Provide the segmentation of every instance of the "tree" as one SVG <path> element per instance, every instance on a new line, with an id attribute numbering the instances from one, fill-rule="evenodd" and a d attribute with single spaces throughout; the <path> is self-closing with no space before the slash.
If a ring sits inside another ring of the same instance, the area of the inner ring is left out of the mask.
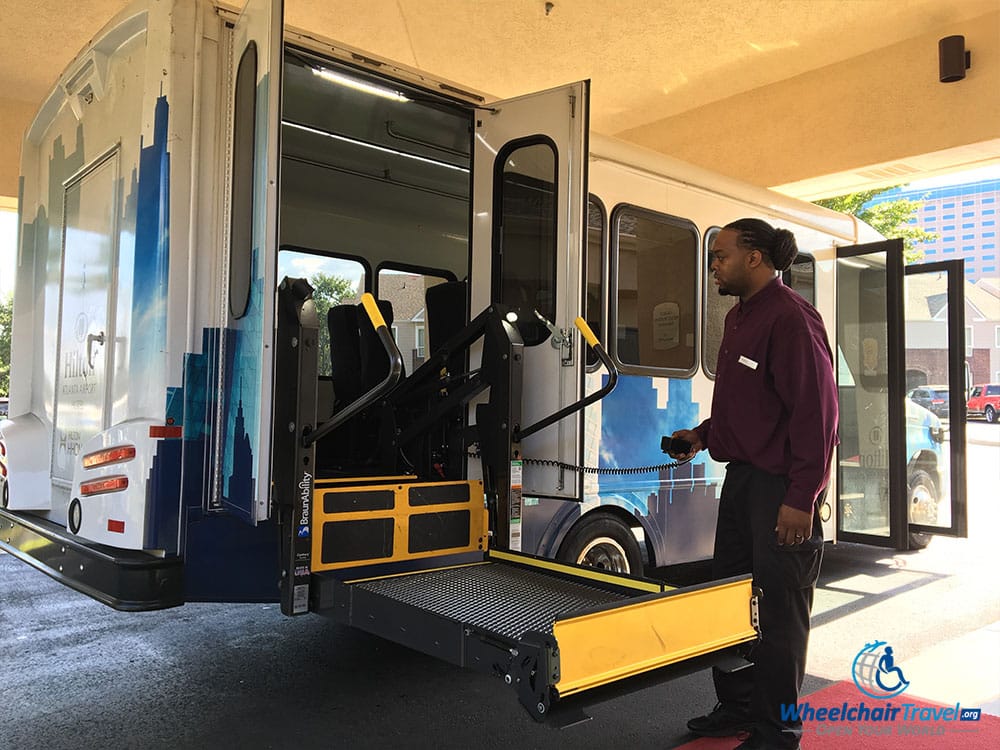
<path id="1" fill-rule="evenodd" d="M 13 295 L 9 293 L 5 298 L 0 298 L 0 396 L 8 396 L 9 390 L 11 333 L 13 306 Z"/>
<path id="2" fill-rule="evenodd" d="M 316 307 L 319 323 L 319 375 L 328 377 L 331 373 L 331 367 L 329 330 L 327 326 L 327 315 L 330 308 L 336 305 L 358 301 L 358 292 L 351 281 L 343 277 L 321 273 L 317 273 L 309 279 L 310 285 L 314 288 L 313 299 Z"/>
<path id="3" fill-rule="evenodd" d="M 909 222 L 922 205 L 921 201 L 899 199 L 866 206 L 871 200 L 894 188 L 889 187 L 880 189 L 859 192 L 833 198 L 815 201 L 815 204 L 841 212 L 851 214 L 868 224 L 885 237 L 902 239 L 904 244 L 904 259 L 906 263 L 914 263 L 923 259 L 923 251 L 917 244 L 937 239 L 937 235 Z"/>

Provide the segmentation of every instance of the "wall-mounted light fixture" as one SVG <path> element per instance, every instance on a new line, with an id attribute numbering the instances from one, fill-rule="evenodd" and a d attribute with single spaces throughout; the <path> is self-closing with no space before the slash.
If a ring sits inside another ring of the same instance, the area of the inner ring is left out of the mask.
<path id="1" fill-rule="evenodd" d="M 961 35 L 954 35 L 939 39 L 939 80 L 943 83 L 958 81 L 964 79 L 966 75 L 965 71 L 971 67 L 971 53 L 965 49 L 965 38 Z"/>

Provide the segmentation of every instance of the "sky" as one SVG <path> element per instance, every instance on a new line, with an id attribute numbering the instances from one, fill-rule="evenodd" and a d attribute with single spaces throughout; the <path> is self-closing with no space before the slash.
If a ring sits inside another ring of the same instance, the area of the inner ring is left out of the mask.
<path id="1" fill-rule="evenodd" d="M 960 172 L 915 181 L 906 186 L 910 189 L 923 190 L 982 181 L 1000 179 L 1000 164 L 977 169 Z"/>

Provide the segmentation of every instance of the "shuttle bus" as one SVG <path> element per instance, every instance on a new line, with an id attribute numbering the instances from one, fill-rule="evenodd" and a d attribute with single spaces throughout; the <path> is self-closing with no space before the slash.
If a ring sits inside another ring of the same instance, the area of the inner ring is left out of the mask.
<path id="1" fill-rule="evenodd" d="M 240 14 L 205 2 L 136 1 L 111 21 L 71 63 L 31 122 L 23 146 L 9 416 L 0 423 L 0 547 L 63 583 L 121 610 L 157 609 L 198 601 L 279 601 L 285 614 L 320 613 L 459 664 L 502 675 L 534 718 L 595 687 L 663 673 L 691 659 L 730 663 L 759 634 L 749 576 L 677 589 L 643 571 L 709 558 L 724 467 L 704 454 L 676 463 L 660 451 L 660 437 L 707 418 L 724 315 L 733 303 L 710 285 L 708 259 L 715 232 L 737 217 L 756 216 L 795 232 L 801 253 L 783 280 L 820 309 L 837 352 L 843 415 L 835 485 L 821 511 L 829 536 L 905 548 L 930 533 L 964 534 L 962 447 L 938 417 L 903 402 L 905 350 L 901 335 L 907 297 L 900 247 L 857 220 L 589 132 L 587 81 L 502 101 L 283 24 L 281 2 L 250 0 Z M 960 269 L 943 263 L 922 274 L 924 297 L 944 294 L 943 348 L 954 358 L 961 336 Z"/>

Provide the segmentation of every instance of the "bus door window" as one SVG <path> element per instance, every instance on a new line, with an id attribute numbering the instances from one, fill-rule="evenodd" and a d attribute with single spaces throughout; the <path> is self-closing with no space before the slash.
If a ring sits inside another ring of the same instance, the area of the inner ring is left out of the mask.
<path id="1" fill-rule="evenodd" d="M 499 289 L 494 288 L 494 298 L 511 308 L 517 315 L 516 325 L 526 346 L 538 345 L 549 337 L 549 329 L 535 316 L 536 311 L 548 321 L 555 321 L 556 247 L 555 191 L 556 155 L 554 148 L 549 142 L 530 142 L 524 146 L 515 142 L 497 163 L 502 165 L 502 174 L 498 175 L 498 219 L 501 224 L 497 244 L 494 248 L 495 267 L 499 268 Z"/>

